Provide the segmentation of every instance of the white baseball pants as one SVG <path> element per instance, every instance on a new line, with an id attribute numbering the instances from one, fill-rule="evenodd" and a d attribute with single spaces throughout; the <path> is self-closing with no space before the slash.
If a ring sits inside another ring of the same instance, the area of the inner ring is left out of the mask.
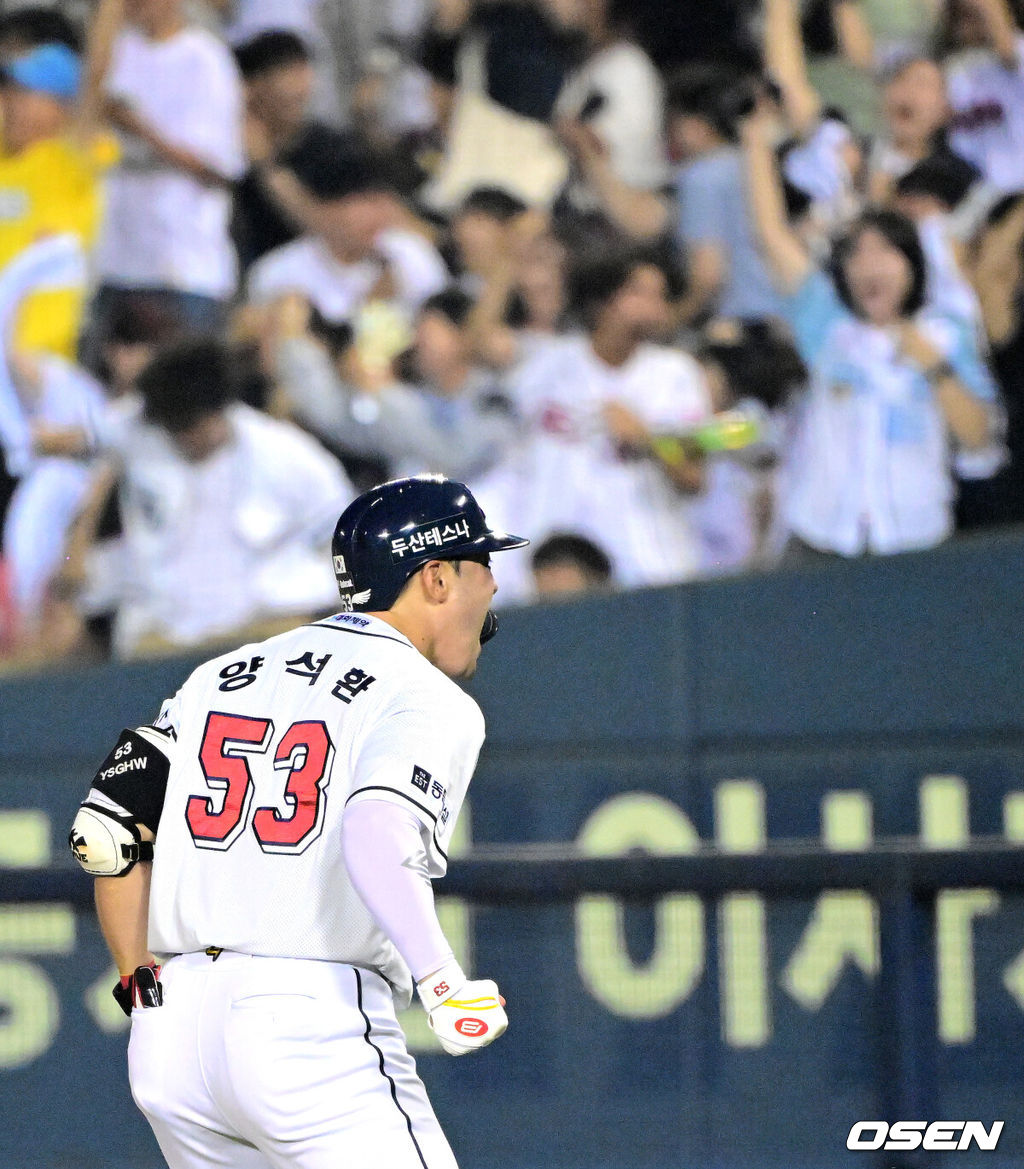
<path id="1" fill-rule="evenodd" d="M 260 957 L 224 952 L 214 960 L 202 952 L 173 958 L 163 967 L 164 1006 L 133 1011 L 128 1058 L 133 1099 L 149 1120 L 170 1169 L 384 1169 L 457 1169 L 456 1162 L 431 1107 L 395 1016 L 390 987 L 380 975 L 339 963 Z"/>

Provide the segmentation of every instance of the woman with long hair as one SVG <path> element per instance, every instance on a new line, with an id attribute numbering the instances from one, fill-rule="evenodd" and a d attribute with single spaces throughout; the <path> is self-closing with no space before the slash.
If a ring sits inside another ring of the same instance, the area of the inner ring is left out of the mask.
<path id="1" fill-rule="evenodd" d="M 781 507 L 793 553 L 892 553 L 931 546 L 944 540 L 952 531 L 953 449 L 968 453 L 976 462 L 989 447 L 996 450 L 1000 416 L 995 386 L 971 330 L 926 308 L 926 262 L 914 223 L 894 211 L 873 210 L 862 214 L 833 246 L 830 264 L 820 269 L 786 216 L 784 199 L 764 117 L 757 112 L 743 124 L 753 215 L 764 257 L 786 299 L 786 311 L 810 376 L 806 391 L 795 401 Z"/>

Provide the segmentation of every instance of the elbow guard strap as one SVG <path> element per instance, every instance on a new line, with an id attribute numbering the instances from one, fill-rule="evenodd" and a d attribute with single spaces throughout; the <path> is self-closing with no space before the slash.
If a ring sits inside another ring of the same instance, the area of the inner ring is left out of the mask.
<path id="1" fill-rule="evenodd" d="M 85 871 L 94 876 L 124 876 L 140 861 L 151 861 L 153 857 L 153 844 L 142 840 L 138 827 L 130 817 L 118 815 L 109 809 L 87 801 L 80 807 L 69 836 L 69 846 L 76 859 Z"/>

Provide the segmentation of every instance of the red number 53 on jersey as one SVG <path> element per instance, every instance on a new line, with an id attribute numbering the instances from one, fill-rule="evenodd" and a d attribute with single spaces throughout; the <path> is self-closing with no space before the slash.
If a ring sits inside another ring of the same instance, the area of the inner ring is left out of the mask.
<path id="1" fill-rule="evenodd" d="M 207 786 L 207 793 L 190 796 L 186 808 L 186 820 L 196 847 L 224 851 L 231 847 L 250 823 L 250 811 L 256 786 L 250 766 L 250 757 L 268 756 L 275 740 L 272 720 L 210 711 L 198 756 Z M 273 754 L 273 771 L 286 773 L 283 792 L 284 813 L 275 805 L 257 807 L 251 817 L 251 827 L 261 849 L 269 853 L 302 853 L 322 831 L 334 747 L 323 721 L 301 721 L 292 724 L 279 740 Z M 222 802 L 214 798 L 216 792 L 223 792 Z"/>

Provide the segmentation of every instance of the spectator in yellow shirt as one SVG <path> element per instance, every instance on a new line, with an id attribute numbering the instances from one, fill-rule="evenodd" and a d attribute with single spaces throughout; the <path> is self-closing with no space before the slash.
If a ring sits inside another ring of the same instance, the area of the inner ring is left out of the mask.
<path id="1" fill-rule="evenodd" d="M 37 26 L 20 11 L 0 23 L 0 269 L 27 247 L 45 236 L 70 232 L 76 236 L 87 253 L 94 246 L 101 219 L 101 181 L 103 170 L 117 158 L 114 138 L 96 133 L 102 79 L 114 34 L 121 23 L 123 0 L 102 0 L 93 22 L 90 47 L 85 64 L 66 38 L 60 40 L 44 21 Z M 76 349 L 86 289 L 76 287 L 35 292 L 23 304 L 14 334 L 14 349 L 47 351 L 73 358 Z"/>

